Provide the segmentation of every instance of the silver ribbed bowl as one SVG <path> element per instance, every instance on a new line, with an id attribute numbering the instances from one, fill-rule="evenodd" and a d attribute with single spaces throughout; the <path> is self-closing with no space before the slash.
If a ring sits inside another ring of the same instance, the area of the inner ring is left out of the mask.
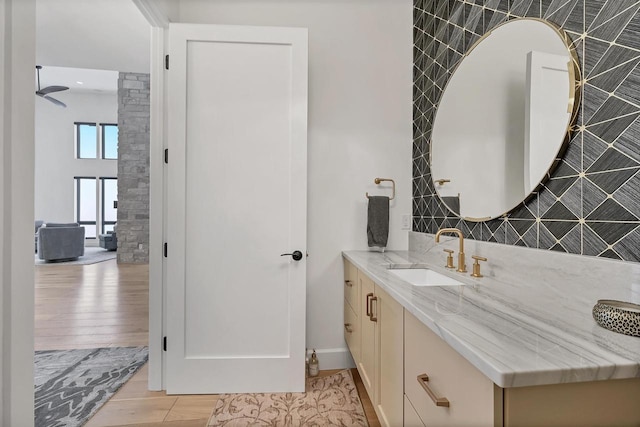
<path id="1" fill-rule="evenodd" d="M 592 311 L 593 317 L 600 326 L 615 332 L 632 336 L 640 337 L 640 305 L 631 303 L 613 300 L 598 300 Z"/>

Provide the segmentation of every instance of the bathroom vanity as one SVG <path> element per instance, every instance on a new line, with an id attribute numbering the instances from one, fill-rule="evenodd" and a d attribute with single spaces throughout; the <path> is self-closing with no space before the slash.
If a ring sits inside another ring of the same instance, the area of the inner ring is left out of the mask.
<path id="1" fill-rule="evenodd" d="M 482 267 L 485 277 L 477 278 L 444 267 L 446 256 L 442 249 L 457 249 L 457 239 L 436 246 L 428 240 L 434 236 L 411 233 L 424 238 L 422 244 L 414 244 L 411 251 L 372 252 L 364 251 L 343 252 L 345 273 L 345 338 L 381 424 L 388 426 L 537 426 L 640 425 L 640 338 L 615 333 L 599 327 L 591 318 L 591 308 L 599 298 L 607 297 L 629 301 L 640 299 L 640 288 L 632 282 L 639 272 L 636 264 L 597 259 L 472 241 L 467 241 L 467 252 L 485 256 L 490 260 Z M 389 268 L 411 268 L 424 267 L 462 283 L 458 285 L 434 286 L 415 286 L 393 274 Z"/>

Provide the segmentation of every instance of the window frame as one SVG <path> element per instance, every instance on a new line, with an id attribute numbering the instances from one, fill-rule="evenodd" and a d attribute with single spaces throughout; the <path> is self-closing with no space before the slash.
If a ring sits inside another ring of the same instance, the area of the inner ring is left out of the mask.
<path id="1" fill-rule="evenodd" d="M 117 217 L 115 221 L 105 221 L 105 205 L 106 207 L 105 198 L 105 182 L 108 180 L 116 180 L 116 190 L 117 188 L 117 183 L 118 177 L 99 177 L 100 183 L 100 202 L 101 206 L 100 213 L 101 216 L 100 221 L 100 228 L 101 234 L 105 234 L 105 226 L 110 225 L 115 225 L 117 222 Z"/>
<path id="2" fill-rule="evenodd" d="M 74 122 L 75 132 L 75 140 L 76 138 L 75 144 L 76 154 L 75 159 L 98 159 L 99 154 L 98 131 L 98 123 L 94 122 Z M 96 148 L 95 146 L 96 152 L 96 157 L 81 157 L 81 147 L 80 126 L 86 125 L 95 127 L 96 133 Z"/>
<path id="3" fill-rule="evenodd" d="M 100 147 L 101 151 L 100 154 L 100 159 L 107 160 L 118 160 L 118 155 L 114 158 L 109 158 L 105 157 L 105 127 L 110 126 L 115 126 L 119 133 L 118 124 L 116 123 L 99 123 L 100 129 Z M 117 155 L 119 152 L 118 145 L 116 143 L 116 147 Z"/>
<path id="4" fill-rule="evenodd" d="M 75 192 L 75 219 L 78 224 L 82 226 L 85 225 L 94 225 L 96 228 L 96 237 L 87 237 L 85 234 L 85 240 L 93 239 L 93 240 L 97 239 L 98 235 L 98 223 L 97 218 L 93 221 L 82 221 L 80 214 L 80 193 L 81 195 L 80 187 L 82 179 L 92 179 L 97 186 L 97 177 L 93 176 L 74 176 Z M 97 193 L 96 195 L 96 201 L 98 200 Z"/>

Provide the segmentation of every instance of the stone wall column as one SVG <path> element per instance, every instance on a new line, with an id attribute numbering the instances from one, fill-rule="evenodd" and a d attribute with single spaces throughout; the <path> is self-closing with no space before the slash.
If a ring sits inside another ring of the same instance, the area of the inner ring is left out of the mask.
<path id="1" fill-rule="evenodd" d="M 150 123 L 150 74 L 120 72 L 118 83 L 118 189 L 117 234 L 118 242 L 117 257 L 118 263 L 149 263 L 149 217 Z"/>

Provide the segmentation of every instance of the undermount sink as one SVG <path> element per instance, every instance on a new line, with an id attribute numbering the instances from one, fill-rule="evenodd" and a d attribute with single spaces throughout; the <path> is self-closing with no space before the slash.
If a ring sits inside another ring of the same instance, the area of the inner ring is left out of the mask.
<path id="1" fill-rule="evenodd" d="M 415 286 L 454 286 L 465 285 L 462 282 L 426 268 L 397 268 L 388 270 L 390 273 Z"/>

